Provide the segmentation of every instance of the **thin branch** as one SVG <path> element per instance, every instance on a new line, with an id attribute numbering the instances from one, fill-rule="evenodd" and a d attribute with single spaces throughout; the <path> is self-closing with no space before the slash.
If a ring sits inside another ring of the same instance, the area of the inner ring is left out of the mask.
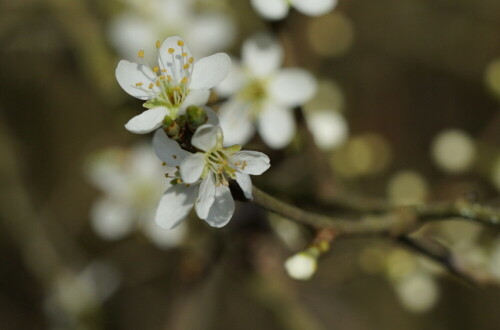
<path id="1" fill-rule="evenodd" d="M 395 209 L 382 215 L 367 215 L 357 219 L 349 219 L 329 216 L 308 212 L 279 200 L 253 186 L 253 202 L 268 210 L 298 222 L 318 228 L 331 228 L 336 231 L 338 235 L 351 235 L 383 233 L 393 235 L 401 235 L 412 231 L 416 229 L 417 221 L 417 215 L 414 209 L 407 207 L 403 207 Z"/>
<path id="2" fill-rule="evenodd" d="M 471 285 L 499 284 L 499 281 L 492 276 L 487 272 L 474 269 L 468 267 L 455 256 L 448 249 L 437 242 L 430 240 L 425 241 L 413 239 L 406 236 L 402 236 L 398 238 L 398 242 L 410 249 L 434 261 L 444 267 L 451 274 Z"/>
<path id="3" fill-rule="evenodd" d="M 418 206 L 406 206 L 394 207 L 389 211 L 376 215 L 363 215 L 356 219 L 351 219 L 322 215 L 306 211 L 277 199 L 253 186 L 253 202 L 268 210 L 298 222 L 318 228 L 332 228 L 340 235 L 382 234 L 399 235 L 411 233 L 422 225 L 428 222 L 455 219 L 477 222 L 481 224 L 500 228 L 500 210 L 478 204 L 460 200 L 456 202 L 445 203 L 425 204 Z"/>

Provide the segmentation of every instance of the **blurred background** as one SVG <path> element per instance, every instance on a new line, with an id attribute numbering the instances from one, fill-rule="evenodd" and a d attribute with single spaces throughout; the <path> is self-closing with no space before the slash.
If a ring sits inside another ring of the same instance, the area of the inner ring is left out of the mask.
<path id="1" fill-rule="evenodd" d="M 299 124 L 302 129 L 287 148 L 271 151 L 257 136 L 246 147 L 268 153 L 274 166 L 253 183 L 279 197 L 318 210 L 319 188 L 327 179 L 303 131 L 308 126 L 324 162 L 335 175 L 334 188 L 352 194 L 387 199 L 397 204 L 453 199 L 471 192 L 483 203 L 500 207 L 500 2 L 492 0 L 341 0 L 332 12 L 314 19 L 292 9 L 286 20 L 275 24 L 262 19 L 247 0 L 105 0 L 2 0 L 0 7 L 0 329 L 409 329 L 498 329 L 500 286 L 474 287 L 461 282 L 433 263 L 385 238 L 340 239 L 320 261 L 313 279 L 304 283 L 289 278 L 283 267 L 285 259 L 308 246 L 312 232 L 285 219 L 267 214 L 250 203 L 239 203 L 233 220 L 223 229 L 213 229 L 193 216 L 174 232 L 164 232 L 150 221 L 164 185 L 163 174 L 149 147 L 151 136 L 134 135 L 122 127 L 140 109 L 141 103 L 120 90 L 113 74 L 119 59 L 135 60 L 136 51 L 172 35 L 183 35 L 197 57 L 224 50 L 238 58 L 243 41 L 257 31 L 281 31 L 295 47 L 285 49 L 285 66 L 292 63 L 310 70 L 319 81 L 318 93 L 304 108 Z M 500 239 L 495 231 L 455 221 L 425 227 L 421 231 L 456 252 L 462 264 L 500 279 Z"/>

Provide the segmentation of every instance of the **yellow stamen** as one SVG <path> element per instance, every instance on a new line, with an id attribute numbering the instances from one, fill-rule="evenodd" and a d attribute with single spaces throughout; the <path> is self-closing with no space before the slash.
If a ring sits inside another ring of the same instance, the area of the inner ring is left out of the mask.
<path id="1" fill-rule="evenodd" d="M 137 87 L 139 87 L 143 85 L 143 83 L 141 82 L 139 82 L 134 85 Z"/>
<path id="2" fill-rule="evenodd" d="M 150 89 L 152 89 L 154 85 L 153 83 L 150 83 L 148 87 Z"/>
<path id="3" fill-rule="evenodd" d="M 190 65 L 187 63 L 183 65 L 184 70 L 185 69 L 188 69 Z"/>
<path id="4" fill-rule="evenodd" d="M 187 77 L 183 77 L 181 81 L 181 83 L 186 84 L 187 84 L 188 80 L 188 78 Z"/>
<path id="5" fill-rule="evenodd" d="M 182 46 L 184 45 L 184 42 L 182 40 L 178 40 L 177 43 L 177 45 Z"/>
<path id="6" fill-rule="evenodd" d="M 155 66 L 153 69 L 153 71 L 156 73 L 160 71 L 158 70 L 160 70 L 158 66 Z"/>
<path id="7" fill-rule="evenodd" d="M 189 53 L 183 52 L 182 55 L 182 57 L 186 57 L 188 54 Z"/>
<path id="8" fill-rule="evenodd" d="M 169 82 L 172 81 L 173 78 L 169 75 L 168 74 L 167 79 Z"/>
<path id="9" fill-rule="evenodd" d="M 144 58 L 145 53 L 144 50 L 139 50 L 138 53 L 138 57 L 140 58 Z"/>
<path id="10" fill-rule="evenodd" d="M 156 42 L 156 48 L 160 48 L 161 44 L 161 43 L 158 39 Z"/>
<path id="11" fill-rule="evenodd" d="M 194 58 L 192 57 L 189 58 L 189 62 L 191 65 L 194 61 Z"/>
<path id="12" fill-rule="evenodd" d="M 168 51 L 169 54 L 173 54 L 175 51 L 175 49 L 173 48 L 169 48 Z"/>

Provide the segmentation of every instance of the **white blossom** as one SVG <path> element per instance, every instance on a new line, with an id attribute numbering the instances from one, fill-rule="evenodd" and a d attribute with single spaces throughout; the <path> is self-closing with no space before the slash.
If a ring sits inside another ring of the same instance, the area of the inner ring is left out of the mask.
<path id="1" fill-rule="evenodd" d="M 201 11 L 196 10 L 199 1 L 193 0 L 143 0 L 139 1 L 133 0 L 124 0 L 125 9 L 112 18 L 108 27 L 108 35 L 111 43 L 123 57 L 128 58 L 135 56 L 137 49 L 144 49 L 148 60 L 155 60 L 151 56 L 154 52 L 154 44 L 158 36 L 162 36 L 179 34 L 185 36 L 186 40 L 190 42 L 194 56 L 205 56 L 227 48 L 234 40 L 236 28 L 234 22 L 230 16 L 219 11 L 208 9 Z"/>
<path id="2" fill-rule="evenodd" d="M 195 62 L 187 45 L 180 37 L 169 37 L 163 43 L 157 42 L 158 56 L 158 66 L 152 68 L 144 63 L 140 64 L 121 59 L 116 69 L 116 78 L 121 87 L 132 96 L 145 101 L 144 106 L 148 109 L 130 120 L 125 126 L 129 131 L 140 134 L 147 133 L 159 128 L 166 116 L 175 119 L 184 112 L 189 105 L 203 105 L 207 102 L 209 95 L 209 89 L 221 82 L 228 74 L 230 67 L 230 59 L 228 55 L 220 53 L 205 57 Z M 139 58 L 144 59 L 144 51 L 140 50 L 138 54 Z"/>
<path id="3" fill-rule="evenodd" d="M 347 139 L 348 133 L 348 126 L 346 121 L 340 113 L 332 110 L 317 110 L 308 112 L 305 116 L 308 127 L 313 136 L 314 140 L 318 147 L 324 150 L 330 150 L 342 144 Z"/>
<path id="4" fill-rule="evenodd" d="M 251 2 L 256 11 L 265 18 L 271 20 L 276 20 L 283 19 L 288 14 L 290 7 L 293 7 L 300 12 L 309 16 L 319 16 L 327 13 L 333 9 L 337 4 L 337 0 L 251 0 Z"/>
<path id="5" fill-rule="evenodd" d="M 159 227 L 154 221 L 154 215 L 158 198 L 165 188 L 165 183 L 161 178 L 164 172 L 160 162 L 149 146 L 138 145 L 129 150 L 116 148 L 106 149 L 93 156 L 87 170 L 90 181 L 104 193 L 93 205 L 91 209 L 91 225 L 95 232 L 102 238 L 109 240 L 115 240 L 123 238 L 135 229 L 140 229 L 153 243 L 162 248 L 167 248 L 179 245 L 185 236 L 186 228 L 182 226 L 173 231 L 167 231 Z"/>
<path id="6" fill-rule="evenodd" d="M 285 268 L 289 276 L 294 279 L 299 280 L 308 280 L 313 276 L 316 271 L 317 267 L 317 257 L 311 253 L 307 251 L 302 251 L 292 256 L 285 261 Z"/>
<path id="7" fill-rule="evenodd" d="M 242 61 L 241 66 L 233 62 L 233 68 L 228 76 L 217 88 L 218 92 L 223 96 L 232 96 L 220 109 L 220 116 L 221 126 L 224 132 L 226 145 L 244 144 L 252 137 L 255 131 L 255 124 L 264 141 L 269 147 L 277 149 L 285 147 L 291 140 L 295 134 L 296 126 L 292 109 L 308 101 L 316 93 L 317 83 L 313 76 L 305 70 L 297 68 L 280 68 L 283 61 L 283 50 L 273 38 L 266 34 L 260 34 L 244 42 L 242 53 Z"/>
<path id="8" fill-rule="evenodd" d="M 270 167 L 269 158 L 263 153 L 252 151 L 240 151 L 241 146 L 223 147 L 223 134 L 220 127 L 206 124 L 199 127 L 193 135 L 191 142 L 198 152 L 190 153 L 180 148 L 178 144 L 168 138 L 163 130 L 158 130 L 153 139 L 153 145 L 158 157 L 165 162 L 165 169 L 169 178 L 169 185 L 160 201 L 156 214 L 156 222 L 161 226 L 169 229 L 175 227 L 183 221 L 190 211 L 194 207 L 198 217 L 206 221 L 210 226 L 219 227 L 226 225 L 233 215 L 235 206 L 229 187 L 229 180 L 236 180 L 247 198 L 252 198 L 252 187 L 250 175 L 260 175 Z"/>

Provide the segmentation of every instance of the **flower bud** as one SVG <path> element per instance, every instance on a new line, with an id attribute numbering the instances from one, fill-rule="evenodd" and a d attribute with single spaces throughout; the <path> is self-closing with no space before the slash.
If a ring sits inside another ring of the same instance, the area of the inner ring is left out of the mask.
<path id="1" fill-rule="evenodd" d="M 316 271 L 317 267 L 317 253 L 310 248 L 310 249 L 298 253 L 294 255 L 287 259 L 284 266 L 289 276 L 294 279 L 299 280 L 309 280 Z"/>
<path id="2" fill-rule="evenodd" d="M 189 106 L 186 110 L 186 114 L 187 120 L 189 127 L 192 131 L 194 131 L 200 126 L 206 123 L 207 119 L 207 115 L 203 107 L 196 106 L 192 105 L 193 106 Z"/>
<path id="3" fill-rule="evenodd" d="M 169 116 L 165 116 L 164 120 L 163 121 L 163 128 L 169 138 L 174 139 L 174 140 L 178 138 L 180 133 L 180 127 L 177 122 L 176 120 L 172 120 Z"/>

